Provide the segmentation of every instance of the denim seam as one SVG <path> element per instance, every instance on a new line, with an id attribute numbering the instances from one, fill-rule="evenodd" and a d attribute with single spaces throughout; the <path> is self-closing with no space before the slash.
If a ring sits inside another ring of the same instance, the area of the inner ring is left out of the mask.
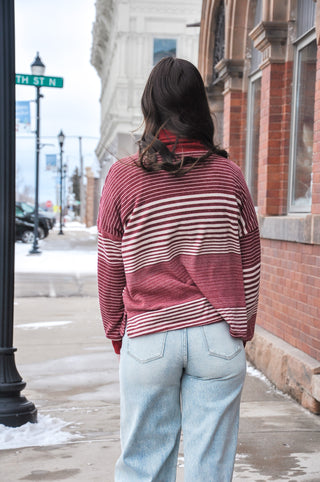
<path id="1" fill-rule="evenodd" d="M 187 328 L 183 329 L 183 360 L 184 368 L 188 367 L 187 366 L 188 360 L 188 352 L 187 335 Z"/>

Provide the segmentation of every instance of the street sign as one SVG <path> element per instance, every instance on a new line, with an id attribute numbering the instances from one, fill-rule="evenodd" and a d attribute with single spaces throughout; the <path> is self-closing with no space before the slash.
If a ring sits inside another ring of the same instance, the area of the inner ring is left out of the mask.
<path id="1" fill-rule="evenodd" d="M 63 86 L 63 78 L 59 77 L 40 76 L 36 76 L 27 74 L 16 74 L 15 77 L 15 82 L 16 84 L 25 85 L 29 85 L 39 87 L 45 87 L 62 88 Z"/>

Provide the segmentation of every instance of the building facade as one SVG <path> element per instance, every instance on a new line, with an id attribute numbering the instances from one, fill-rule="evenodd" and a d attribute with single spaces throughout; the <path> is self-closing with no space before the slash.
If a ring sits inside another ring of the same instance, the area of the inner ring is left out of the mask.
<path id="1" fill-rule="evenodd" d="M 255 338 L 247 347 L 248 357 L 279 387 L 290 394 L 313 412 L 320 413 L 320 44 L 320 3 L 313 0 L 203 0 L 201 22 L 199 56 L 199 68 L 204 78 L 211 107 L 217 122 L 217 141 L 227 149 L 232 159 L 240 165 L 245 175 L 255 203 L 260 222 L 262 249 L 262 276 L 258 325 Z"/>
<path id="2" fill-rule="evenodd" d="M 96 19 L 94 25 L 91 61 L 101 79 L 101 136 L 96 151 L 101 167 L 101 179 L 103 183 L 107 171 L 114 160 L 131 154 L 137 150 L 136 141 L 142 131 L 141 127 L 142 119 L 140 104 L 141 95 L 148 76 L 154 64 L 163 56 L 171 55 L 187 59 L 197 64 L 198 54 L 199 25 L 201 13 L 201 0 L 172 1 L 168 0 L 96 0 Z"/>

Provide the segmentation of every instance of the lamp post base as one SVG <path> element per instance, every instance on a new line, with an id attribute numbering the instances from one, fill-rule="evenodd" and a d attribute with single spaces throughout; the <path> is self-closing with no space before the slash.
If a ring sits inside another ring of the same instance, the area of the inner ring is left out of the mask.
<path id="1" fill-rule="evenodd" d="M 41 250 L 39 250 L 38 246 L 37 248 L 33 248 L 33 249 L 29 251 L 29 255 L 40 254 L 42 253 Z"/>
<path id="2" fill-rule="evenodd" d="M 32 423 L 37 423 L 37 410 L 34 404 L 26 399 L 26 397 L 18 395 L 6 396 L 4 398 L 0 392 L 0 424 L 10 427 L 19 427 L 29 422 Z"/>
<path id="3" fill-rule="evenodd" d="M 18 427 L 28 422 L 35 423 L 37 422 L 37 410 L 34 404 L 26 399 L 26 397 L 20 395 L 20 392 L 25 388 L 26 384 L 21 378 L 16 367 L 14 357 L 15 348 L 0 348 L 0 423 L 11 427 Z"/>

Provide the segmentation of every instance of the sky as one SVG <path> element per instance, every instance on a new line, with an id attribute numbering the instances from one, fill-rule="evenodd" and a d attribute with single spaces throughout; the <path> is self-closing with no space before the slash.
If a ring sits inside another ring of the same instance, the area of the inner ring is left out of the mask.
<path id="1" fill-rule="evenodd" d="M 68 164 L 68 175 L 71 176 L 76 166 L 80 166 L 78 136 L 82 137 L 82 149 L 85 166 L 89 166 L 95 162 L 95 149 L 98 143 L 100 119 L 100 80 L 94 68 L 90 63 L 93 23 L 95 19 L 95 0 L 15 0 L 16 73 L 31 74 L 31 65 L 38 50 L 41 59 L 46 67 L 45 76 L 64 77 L 64 88 L 42 88 L 41 92 L 44 96 L 40 102 L 40 133 L 42 146 L 40 156 L 39 202 L 56 201 L 56 174 L 45 170 L 45 154 L 60 154 L 57 136 L 61 128 L 66 136 L 64 146 L 63 162 Z M 17 132 L 16 151 L 17 179 L 17 188 L 21 190 L 25 184 L 34 192 L 35 176 L 35 134 L 29 133 Z M 35 87 L 16 85 L 16 100 L 34 100 L 36 93 Z M 32 130 L 35 130 L 35 102 L 31 102 Z"/>

